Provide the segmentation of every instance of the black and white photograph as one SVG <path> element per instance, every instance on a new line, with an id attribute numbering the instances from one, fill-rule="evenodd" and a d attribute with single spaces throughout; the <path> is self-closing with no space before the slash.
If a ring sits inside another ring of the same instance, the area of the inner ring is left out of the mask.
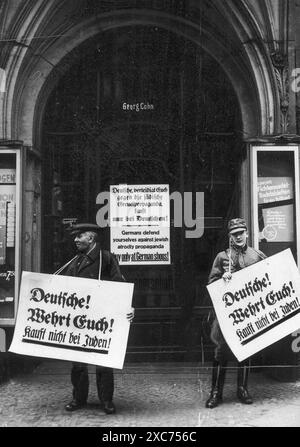
<path id="1" fill-rule="evenodd" d="M 0 0 L 0 431 L 5 434 L 6 428 L 69 428 L 76 443 L 76 427 L 87 430 L 81 442 L 92 432 L 96 445 L 136 445 L 182 443 L 193 445 L 199 443 L 205 428 L 300 427 L 300 0 Z"/>

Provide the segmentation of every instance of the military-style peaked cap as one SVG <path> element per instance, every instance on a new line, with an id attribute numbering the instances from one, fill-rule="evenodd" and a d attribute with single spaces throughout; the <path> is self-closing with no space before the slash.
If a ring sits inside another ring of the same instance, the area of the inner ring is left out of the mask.
<path id="1" fill-rule="evenodd" d="M 228 233 L 232 234 L 243 230 L 247 230 L 247 225 L 245 220 L 241 218 L 233 218 L 235 219 L 231 219 L 228 223 Z"/>

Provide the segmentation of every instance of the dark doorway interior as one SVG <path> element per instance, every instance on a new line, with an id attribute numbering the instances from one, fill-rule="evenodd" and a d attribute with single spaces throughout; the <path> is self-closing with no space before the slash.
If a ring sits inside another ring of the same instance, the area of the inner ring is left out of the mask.
<path id="1" fill-rule="evenodd" d="M 122 270 L 127 279 L 135 283 L 134 305 L 137 309 L 137 317 L 130 334 L 128 359 L 143 360 L 209 360 L 212 348 L 208 335 L 207 319 L 211 304 L 205 288 L 210 267 L 217 251 L 227 244 L 224 228 L 227 218 L 238 214 L 240 193 L 240 165 L 245 153 L 242 142 L 240 113 L 233 87 L 217 62 L 194 43 L 158 27 L 141 27 L 137 26 L 103 33 L 70 55 L 56 71 L 59 80 L 48 101 L 44 118 L 43 141 L 43 272 L 53 272 L 72 255 L 74 247 L 66 238 L 64 220 L 70 218 L 94 222 L 99 207 L 96 203 L 96 195 L 113 184 L 169 184 L 171 192 L 205 192 L 205 231 L 201 238 L 186 239 L 186 228 L 171 228 L 171 265 L 131 267 Z M 103 231 L 103 243 L 109 250 L 109 228 Z M 136 104 L 145 104 L 145 109 L 137 109 Z"/>

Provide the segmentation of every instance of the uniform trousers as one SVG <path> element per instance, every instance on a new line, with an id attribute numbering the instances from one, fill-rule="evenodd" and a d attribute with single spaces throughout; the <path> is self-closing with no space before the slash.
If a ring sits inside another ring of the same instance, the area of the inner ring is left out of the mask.
<path id="1" fill-rule="evenodd" d="M 215 318 L 212 325 L 210 337 L 213 342 L 215 345 L 214 355 L 214 359 L 221 364 L 221 365 L 226 363 L 228 361 L 235 359 L 235 357 L 225 340 L 221 330 L 217 319 Z"/>

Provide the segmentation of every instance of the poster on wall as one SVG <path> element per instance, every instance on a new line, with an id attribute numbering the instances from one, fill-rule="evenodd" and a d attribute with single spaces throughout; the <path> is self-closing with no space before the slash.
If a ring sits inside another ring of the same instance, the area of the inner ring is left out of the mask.
<path id="1" fill-rule="evenodd" d="M 294 242 L 294 228 L 293 209 L 293 205 L 291 204 L 287 205 L 263 209 L 262 212 L 264 224 L 264 227 L 261 234 L 262 239 L 264 239 L 268 242 Z"/>
<path id="2" fill-rule="evenodd" d="M 169 193 L 169 185 L 160 184 L 162 185 L 112 185 L 110 188 L 110 219 L 111 241 L 111 250 L 116 256 L 121 265 L 162 265 L 170 264 L 170 216 Z"/>
<path id="3" fill-rule="evenodd" d="M 234 273 L 231 281 L 227 282 L 221 279 L 207 286 L 210 295 L 212 300 L 221 329 L 227 343 L 238 360 L 242 361 L 295 331 L 300 327 L 300 276 L 290 248 L 253 265 Z"/>
<path id="4" fill-rule="evenodd" d="M 293 177 L 258 177 L 258 205 L 261 210 L 262 224 L 260 239 L 269 242 L 293 242 L 294 238 L 294 207 L 293 203 L 294 195 Z"/>
<path id="5" fill-rule="evenodd" d="M 15 353 L 33 356 L 74 361 L 121 369 L 123 365 L 126 350 L 130 324 L 126 317 L 131 306 L 133 290 L 133 283 L 102 281 L 91 279 L 44 274 L 23 271 L 22 277 L 18 313 L 13 340 L 9 350 Z"/>
<path id="6" fill-rule="evenodd" d="M 293 177 L 258 177 L 258 204 L 263 204 L 288 200 L 294 199 L 293 184 Z"/>

